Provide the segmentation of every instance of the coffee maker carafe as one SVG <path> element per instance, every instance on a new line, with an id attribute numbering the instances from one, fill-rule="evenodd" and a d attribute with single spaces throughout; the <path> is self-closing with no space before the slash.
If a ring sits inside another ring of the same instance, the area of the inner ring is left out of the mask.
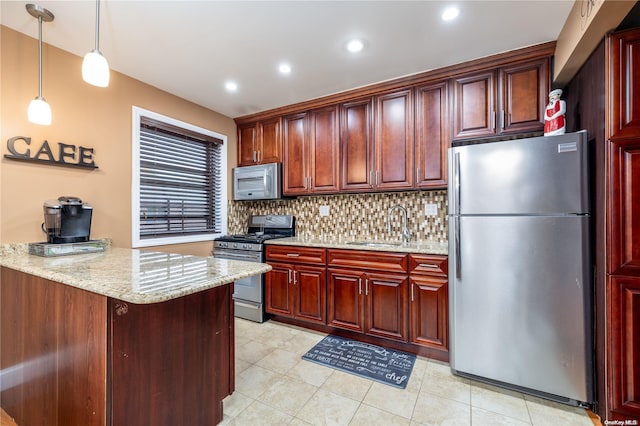
<path id="1" fill-rule="evenodd" d="M 62 196 L 55 200 L 49 200 L 45 201 L 43 206 L 44 214 L 44 222 L 41 227 L 46 234 L 48 243 L 59 244 L 66 243 L 85 242 L 89 241 L 92 213 L 93 207 L 86 203 L 83 203 L 81 199 L 71 196 Z"/>

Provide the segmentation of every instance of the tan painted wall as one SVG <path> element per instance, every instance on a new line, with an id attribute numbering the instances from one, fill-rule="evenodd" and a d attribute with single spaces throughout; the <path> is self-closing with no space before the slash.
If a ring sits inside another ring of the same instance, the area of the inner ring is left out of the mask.
<path id="1" fill-rule="evenodd" d="M 43 95 L 52 108 L 53 122 L 51 126 L 41 126 L 29 123 L 26 116 L 27 105 L 38 93 L 37 40 L 1 25 L 0 102 L 0 130 L 2 158 L 0 162 L 0 243 L 42 241 L 45 237 L 39 227 L 43 220 L 42 201 L 64 195 L 76 195 L 94 206 L 91 238 L 112 237 L 114 247 L 131 247 L 131 128 L 132 106 L 136 106 L 175 118 L 226 135 L 229 143 L 228 160 L 230 165 L 236 165 L 236 126 L 232 119 L 177 97 L 112 70 L 110 86 L 103 89 L 90 86 L 81 79 L 81 58 L 46 44 L 43 45 Z M 4 158 L 7 140 L 14 136 L 30 136 L 36 148 L 46 139 L 53 148 L 59 142 L 95 148 L 95 164 L 100 168 L 93 171 L 15 161 Z M 211 250 L 211 242 L 152 248 L 200 255 L 208 255 Z"/>

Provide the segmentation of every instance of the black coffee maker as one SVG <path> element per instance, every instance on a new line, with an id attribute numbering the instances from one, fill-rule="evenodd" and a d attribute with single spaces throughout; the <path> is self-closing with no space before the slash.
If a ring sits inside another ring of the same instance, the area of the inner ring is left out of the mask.
<path id="1" fill-rule="evenodd" d="M 55 244 L 83 242 L 89 241 L 92 213 L 93 207 L 86 203 L 83 203 L 81 199 L 71 196 L 62 196 L 55 200 L 49 200 L 45 201 L 43 207 L 45 220 L 41 227 L 47 236 L 47 242 Z"/>

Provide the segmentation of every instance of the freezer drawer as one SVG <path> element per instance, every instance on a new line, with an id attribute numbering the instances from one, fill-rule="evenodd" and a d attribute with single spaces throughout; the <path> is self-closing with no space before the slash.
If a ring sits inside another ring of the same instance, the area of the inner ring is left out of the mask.
<path id="1" fill-rule="evenodd" d="M 450 268 L 451 366 L 454 371 L 470 374 L 582 402 L 593 402 L 592 364 L 591 287 L 588 248 L 589 218 L 582 216 L 541 217 L 494 217 L 450 217 Z M 456 240 L 462 241 L 456 248 Z"/>

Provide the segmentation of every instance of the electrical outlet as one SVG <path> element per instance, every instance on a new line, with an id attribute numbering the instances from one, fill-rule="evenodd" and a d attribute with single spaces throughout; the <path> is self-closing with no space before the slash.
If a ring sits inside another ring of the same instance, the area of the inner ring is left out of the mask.
<path id="1" fill-rule="evenodd" d="M 324 205 L 319 207 L 319 214 L 322 218 L 323 217 L 329 216 L 330 212 L 330 208 L 328 205 Z"/>
<path id="2" fill-rule="evenodd" d="M 431 203 L 426 203 L 424 206 L 425 217 L 426 216 L 435 216 L 437 215 L 437 211 L 438 209 L 437 204 Z"/>

